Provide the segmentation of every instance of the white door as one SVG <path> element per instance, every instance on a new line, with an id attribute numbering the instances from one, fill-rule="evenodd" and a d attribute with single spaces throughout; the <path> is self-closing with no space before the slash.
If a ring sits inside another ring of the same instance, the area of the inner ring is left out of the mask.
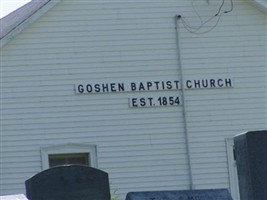
<path id="1" fill-rule="evenodd" d="M 238 182 L 238 178 L 236 162 L 235 158 L 234 142 L 233 138 L 227 138 L 226 141 L 227 149 L 228 161 L 228 165 L 230 181 L 230 191 L 232 196 L 234 200 L 240 200 L 239 187 Z"/>

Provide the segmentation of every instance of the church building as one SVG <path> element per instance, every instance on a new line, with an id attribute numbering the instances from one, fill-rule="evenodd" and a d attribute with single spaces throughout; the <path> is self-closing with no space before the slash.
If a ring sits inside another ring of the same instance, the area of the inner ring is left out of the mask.
<path id="1" fill-rule="evenodd" d="M 34 175 L 51 167 L 66 164 L 80 164 L 100 169 L 108 173 L 111 191 L 124 200 L 127 193 L 137 191 L 212 189 L 224 188 L 229 190 L 234 200 L 240 200 L 234 152 L 233 137 L 238 134 L 249 131 L 267 129 L 267 77 L 266 44 L 267 0 L 174 0 L 170 1 L 158 0 L 115 0 L 81 1 L 59 0 L 33 0 L 27 4 L 0 20 L 1 25 L 0 40 L 1 49 L 0 66 L 1 93 L 0 174 L 0 195 L 7 195 L 25 193 L 25 181 Z"/>

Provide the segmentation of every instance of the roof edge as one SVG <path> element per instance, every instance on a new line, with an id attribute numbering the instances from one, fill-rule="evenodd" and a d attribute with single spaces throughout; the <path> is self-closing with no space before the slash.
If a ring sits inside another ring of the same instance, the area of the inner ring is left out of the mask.
<path id="1" fill-rule="evenodd" d="M 1 19 L 0 20 L 1 29 L 0 30 L 0 46 L 1 48 L 27 27 L 47 12 L 59 2 L 61 1 L 59 0 L 32 0 L 32 1 L 28 3 Z"/>
<path id="2" fill-rule="evenodd" d="M 250 4 L 265 14 L 267 14 L 267 1 L 265 0 L 243 0 L 246 2 Z"/>
<path id="3" fill-rule="evenodd" d="M 28 26 L 37 20 L 43 15 L 47 12 L 58 3 L 62 0 L 32 0 L 30 2 L 18 9 L 1 19 L 0 20 L 0 49 L 4 46 L 18 34 L 22 31 Z M 265 14 L 267 14 L 267 0 L 243 0 L 243 1 L 248 3 L 264 13 Z"/>

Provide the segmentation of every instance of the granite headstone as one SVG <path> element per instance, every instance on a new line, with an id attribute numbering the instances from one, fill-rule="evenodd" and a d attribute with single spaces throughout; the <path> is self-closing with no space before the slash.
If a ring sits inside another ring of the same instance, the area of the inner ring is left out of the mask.
<path id="1" fill-rule="evenodd" d="M 108 175 L 106 172 L 93 168 L 84 166 L 76 165 L 68 165 L 66 166 L 62 166 L 51 168 L 39 173 L 26 181 L 26 195 L 29 200 L 89 200 L 110 200 L 110 192 Z"/>
<path id="2" fill-rule="evenodd" d="M 237 135 L 234 139 L 235 153 L 237 165 L 239 185 L 240 194 L 241 200 L 267 200 L 267 130 L 263 130 L 261 131 L 252 131 Z"/>
<path id="3" fill-rule="evenodd" d="M 210 190 L 191 190 L 171 191 L 159 191 L 139 192 L 131 192 L 127 194 L 126 199 L 127 200 L 232 200 L 232 198 L 227 189 L 212 189 Z"/>
<path id="4" fill-rule="evenodd" d="M 12 195 L 0 196 L 0 200 L 29 200 L 25 197 L 26 196 L 22 194 L 18 194 L 16 195 Z"/>

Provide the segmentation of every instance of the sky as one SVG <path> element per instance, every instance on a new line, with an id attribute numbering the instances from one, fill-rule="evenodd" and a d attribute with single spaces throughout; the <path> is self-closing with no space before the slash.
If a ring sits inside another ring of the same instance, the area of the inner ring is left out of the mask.
<path id="1" fill-rule="evenodd" d="M 11 12 L 22 6 L 27 3 L 31 1 L 32 0 L 0 0 L 0 18 L 2 18 Z"/>

